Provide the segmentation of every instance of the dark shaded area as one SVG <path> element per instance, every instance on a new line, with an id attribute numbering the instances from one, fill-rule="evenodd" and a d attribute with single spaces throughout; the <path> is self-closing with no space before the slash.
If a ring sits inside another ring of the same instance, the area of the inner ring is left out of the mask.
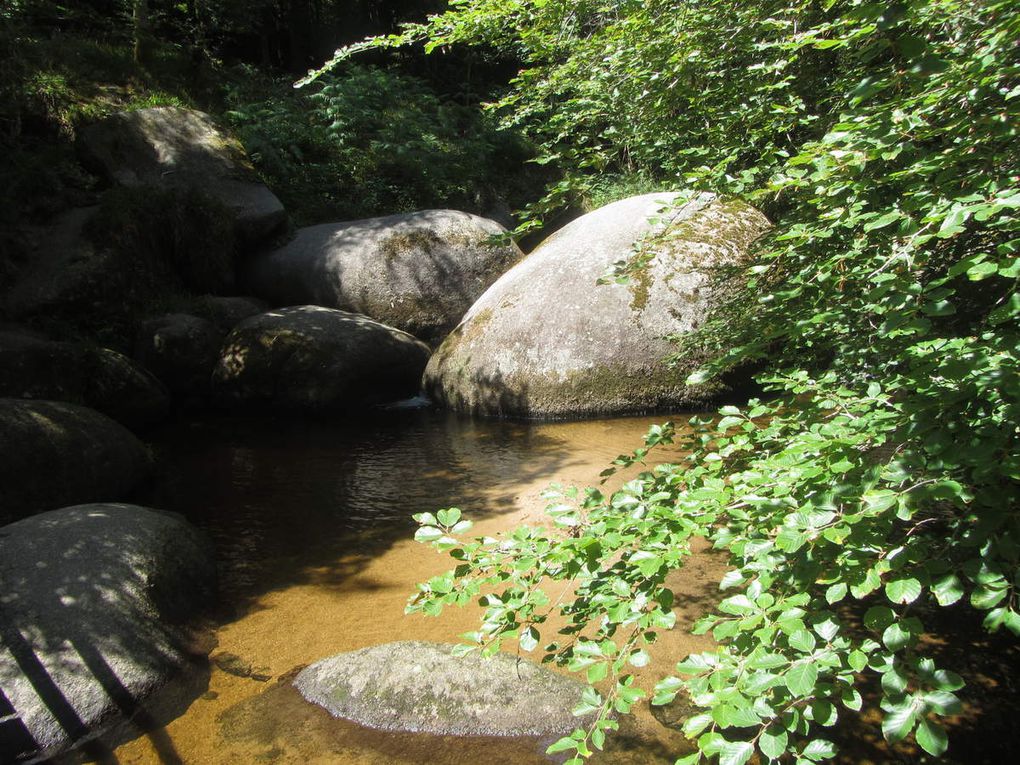
<path id="1" fill-rule="evenodd" d="M 181 714 L 190 700 L 206 686 L 209 672 L 203 657 L 194 648 L 182 623 L 211 598 L 215 577 L 207 541 L 169 514 L 147 512 L 132 506 L 106 504 L 46 514 L 6 527 L 0 539 L 0 584 L 5 595 L 0 608 L 0 685 L 4 685 L 0 743 L 0 759 L 9 762 L 45 759 L 76 761 L 81 756 L 101 762 L 117 762 L 109 746 L 143 732 L 150 738 L 163 764 L 182 762 L 156 718 Z M 183 680 L 169 685 L 154 697 L 152 692 L 186 667 Z M 96 735 L 109 730 L 103 742 Z M 73 754 L 62 754 L 71 745 Z"/>
<path id="2" fill-rule="evenodd" d="M 182 422 L 154 432 L 153 439 L 159 465 L 147 503 L 180 512 L 209 533 L 218 549 L 224 603 L 238 614 L 244 613 L 250 600 L 263 592 L 311 581 L 324 586 L 338 586 L 395 541 L 409 538 L 416 526 L 410 515 L 457 505 L 476 518 L 512 509 L 515 496 L 510 492 L 492 498 L 490 488 L 508 480 L 515 484 L 538 478 L 571 464 L 569 445 L 526 424 L 475 421 L 428 409 L 369 412 L 361 418 L 326 416 L 314 418 L 285 414 L 240 418 L 216 417 Z"/>

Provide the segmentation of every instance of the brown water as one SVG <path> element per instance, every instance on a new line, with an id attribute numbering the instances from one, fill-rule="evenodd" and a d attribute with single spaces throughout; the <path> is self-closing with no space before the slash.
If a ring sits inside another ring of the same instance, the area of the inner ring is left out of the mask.
<path id="1" fill-rule="evenodd" d="M 555 761 L 543 754 L 547 740 L 443 737 L 379 732 L 338 720 L 302 699 L 289 682 L 298 668 L 338 652 L 403 639 L 450 641 L 476 626 L 477 610 L 451 609 L 437 619 L 402 614 L 416 583 L 448 569 L 447 559 L 412 541 L 412 513 L 457 505 L 476 521 L 475 532 L 491 534 L 523 522 L 540 523 L 545 502 L 539 495 L 550 483 L 590 485 L 613 458 L 637 446 L 648 426 L 663 417 L 539 424 L 476 421 L 419 409 L 378 415 L 365 422 L 224 419 L 178 424 L 154 436 L 161 469 L 148 501 L 155 506 L 177 510 L 208 531 L 216 543 L 221 569 L 221 608 L 207 630 L 211 665 L 198 673 L 172 713 L 102 759 L 111 763 L 214 765 L 260 763 L 317 763 L 333 765 L 437 764 L 536 765 Z M 939 664 L 961 670 L 968 681 L 966 713 L 953 721 L 948 762 L 965 765 L 1011 763 L 1016 736 L 1018 646 L 1007 636 L 985 636 L 970 614 L 949 614 L 934 650 Z M 702 551 L 670 583 L 677 596 L 678 629 L 664 635 L 654 649 L 649 672 L 662 672 L 670 660 L 709 646 L 682 629 L 708 606 L 724 568 L 719 558 Z M 691 746 L 641 705 L 592 764 L 651 765 L 673 762 Z M 862 721 L 845 717 L 833 734 L 843 750 L 839 762 L 848 765 L 925 762 L 910 744 L 891 751 L 882 741 L 876 714 L 868 713 Z M 865 694 L 870 706 L 878 707 L 877 687 Z"/>
<path id="2" fill-rule="evenodd" d="M 219 552 L 224 611 L 214 623 L 209 680 L 180 716 L 116 749 L 110 760 L 125 763 L 466 763 L 548 763 L 544 741 L 441 737 L 377 732 L 338 720 L 302 699 L 289 684 L 296 669 L 334 653 L 401 639 L 450 641 L 476 626 L 476 610 L 450 609 L 440 619 L 404 615 L 403 608 L 416 583 L 449 568 L 447 559 L 412 541 L 412 513 L 456 505 L 477 522 L 477 533 L 493 533 L 521 522 L 540 522 L 545 502 L 539 495 L 550 483 L 589 485 L 614 457 L 639 445 L 648 426 L 664 417 L 540 424 L 476 421 L 424 410 L 388 413 L 360 423 L 225 419 L 181 424 L 155 435 L 160 471 L 149 502 L 184 514 L 211 534 Z M 628 722 L 599 763 L 670 763 L 688 747 L 680 736 L 645 713 Z M 676 585 L 681 620 L 694 618 L 721 575 L 721 563 L 704 554 Z M 660 655 L 682 656 L 706 645 L 677 629 L 656 648 Z"/>

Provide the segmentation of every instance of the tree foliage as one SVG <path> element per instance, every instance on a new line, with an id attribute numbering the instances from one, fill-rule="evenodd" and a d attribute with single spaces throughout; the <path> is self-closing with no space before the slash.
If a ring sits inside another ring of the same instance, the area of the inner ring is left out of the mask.
<path id="1" fill-rule="evenodd" d="M 1019 634 L 1020 336 L 1017 100 L 1020 95 L 1020 7 L 1010 0 L 633 1 L 455 0 L 444 14 L 338 52 L 337 61 L 364 49 L 412 44 L 490 46 L 525 62 L 509 93 L 492 107 L 508 125 L 523 129 L 569 175 L 546 197 L 547 206 L 610 173 L 638 172 L 668 185 L 741 195 L 765 208 L 778 223 L 748 270 L 748 290 L 677 349 L 713 349 L 716 360 L 695 376 L 702 379 L 744 360 L 766 361 L 768 398 L 691 422 L 693 431 L 654 428 L 645 447 L 617 461 L 621 467 L 645 462 L 656 444 L 677 440 L 690 452 L 681 462 L 648 468 L 608 497 L 595 489 L 553 503 L 546 527 L 523 527 L 500 539 L 467 540 L 459 510 L 419 516 L 418 538 L 453 556 L 457 568 L 424 584 L 408 608 L 435 615 L 447 604 L 481 601 L 486 613 L 471 641 L 490 652 L 510 638 L 585 673 L 592 686 L 580 711 L 599 711 L 596 723 L 551 747 L 581 762 L 640 697 L 666 704 L 682 691 L 701 711 L 684 724 L 698 750 L 677 762 L 747 763 L 757 752 L 763 761 L 818 762 L 836 756 L 825 730 L 862 707 L 861 683 L 880 679 L 882 732 L 891 743 L 908 737 L 936 757 L 949 745 L 940 718 L 958 712 L 962 679 L 927 656 L 922 639 L 934 609 L 963 603 L 986 628 Z M 655 688 L 638 689 L 627 667 L 647 663 L 646 644 L 674 623 L 667 573 L 685 565 L 692 537 L 703 537 L 731 557 L 718 605 L 694 629 L 712 634 L 719 647 L 666 668 Z M 546 592 L 548 582 L 572 582 L 574 596 L 553 602 Z M 549 635 L 544 624 L 554 610 L 570 622 L 563 635 Z"/>

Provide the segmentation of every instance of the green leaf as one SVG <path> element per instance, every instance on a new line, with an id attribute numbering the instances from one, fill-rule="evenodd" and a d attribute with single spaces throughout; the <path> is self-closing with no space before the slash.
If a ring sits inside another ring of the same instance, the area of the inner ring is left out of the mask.
<path id="1" fill-rule="evenodd" d="M 777 760 L 785 754 L 787 748 L 789 736 L 786 730 L 773 724 L 763 731 L 758 741 L 759 748 L 763 754 L 771 760 Z"/>
<path id="2" fill-rule="evenodd" d="M 814 650 L 816 644 L 816 640 L 813 634 L 806 630 L 799 630 L 790 636 L 788 641 L 790 646 L 804 653 L 809 653 Z"/>
<path id="3" fill-rule="evenodd" d="M 836 753 L 836 749 L 835 745 L 828 741 L 823 739 L 816 739 L 809 742 L 801 752 L 801 756 L 814 762 L 835 757 Z"/>
<path id="4" fill-rule="evenodd" d="M 882 723 L 883 736 L 890 742 L 900 741 L 908 735 L 913 729 L 917 719 L 916 711 L 910 698 L 908 697 L 892 709 L 885 712 Z"/>
<path id="5" fill-rule="evenodd" d="M 919 746 L 932 756 L 939 757 L 948 749 L 948 738 L 943 728 L 937 723 L 925 719 L 921 719 L 918 724 L 915 734 L 915 738 Z"/>
<path id="6" fill-rule="evenodd" d="M 693 716 L 684 721 L 682 728 L 683 733 L 690 738 L 696 737 L 710 725 L 714 722 L 713 718 L 711 714 L 704 713 Z"/>
<path id="7" fill-rule="evenodd" d="M 446 527 L 450 527 L 456 524 L 462 515 L 461 510 L 457 508 L 451 508 L 443 510 L 439 510 L 436 515 L 439 524 Z"/>
<path id="8" fill-rule="evenodd" d="M 754 752 L 754 746 L 748 742 L 730 742 L 726 741 L 719 749 L 719 765 L 745 765 L 750 759 Z"/>
<path id="9" fill-rule="evenodd" d="M 948 574 L 935 581 L 932 585 L 931 589 L 938 603 L 943 606 L 948 606 L 953 604 L 960 600 L 964 595 L 964 591 L 962 582 L 958 576 L 954 574 Z"/>
<path id="10" fill-rule="evenodd" d="M 907 646 L 912 642 L 913 636 L 910 630 L 900 623 L 894 623 L 888 627 L 883 631 L 882 638 L 883 643 L 892 651 L 897 651 Z"/>
<path id="11" fill-rule="evenodd" d="M 902 579 L 891 580 L 886 583 L 885 590 L 886 594 L 890 601 L 897 603 L 908 604 L 914 602 L 920 595 L 922 591 L 921 583 L 916 579 L 911 577 Z"/>
<path id="12" fill-rule="evenodd" d="M 796 664 L 784 674 L 784 678 L 785 684 L 792 694 L 797 697 L 810 695 L 813 691 L 818 677 L 818 670 L 816 666 L 812 661 Z"/>
<path id="13" fill-rule="evenodd" d="M 446 535 L 439 528 L 432 526 L 423 526 L 417 530 L 414 536 L 415 541 L 426 543 L 434 541 Z"/>
<path id="14" fill-rule="evenodd" d="M 826 601 L 830 604 L 834 604 L 842 600 L 846 595 L 848 591 L 847 584 L 840 582 L 830 586 L 826 589 L 825 596 Z"/>

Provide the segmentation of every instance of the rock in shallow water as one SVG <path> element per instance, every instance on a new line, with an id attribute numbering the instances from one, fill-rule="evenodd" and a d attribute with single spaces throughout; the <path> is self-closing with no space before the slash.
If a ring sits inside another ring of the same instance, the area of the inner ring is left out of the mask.
<path id="1" fill-rule="evenodd" d="M 0 740 L 0 762 L 11 762 L 40 753 L 54 754 L 137 712 L 141 703 L 192 660 L 175 624 L 189 615 L 210 596 L 216 580 L 210 543 L 193 527 L 175 514 L 124 504 L 91 504 L 55 510 L 0 528 L 0 684 L 7 707 Z"/>
<path id="2" fill-rule="evenodd" d="M 586 686 L 580 681 L 503 653 L 489 659 L 473 654 L 455 658 L 452 645 L 414 641 L 404 641 L 375 646 L 327 658 L 302 670 L 294 684 L 306 699 L 327 709 L 333 715 L 378 729 L 448 735 L 497 736 L 534 736 L 565 735 L 586 721 L 571 714 Z"/>
<path id="3" fill-rule="evenodd" d="M 419 390 L 421 375 L 429 356 L 428 347 L 408 334 L 360 315 L 317 306 L 293 306 L 261 314 L 241 322 L 224 341 L 219 362 L 213 375 L 214 392 L 228 405 L 265 405 L 287 409 L 319 411 L 343 409 L 392 401 L 415 395 Z"/>

